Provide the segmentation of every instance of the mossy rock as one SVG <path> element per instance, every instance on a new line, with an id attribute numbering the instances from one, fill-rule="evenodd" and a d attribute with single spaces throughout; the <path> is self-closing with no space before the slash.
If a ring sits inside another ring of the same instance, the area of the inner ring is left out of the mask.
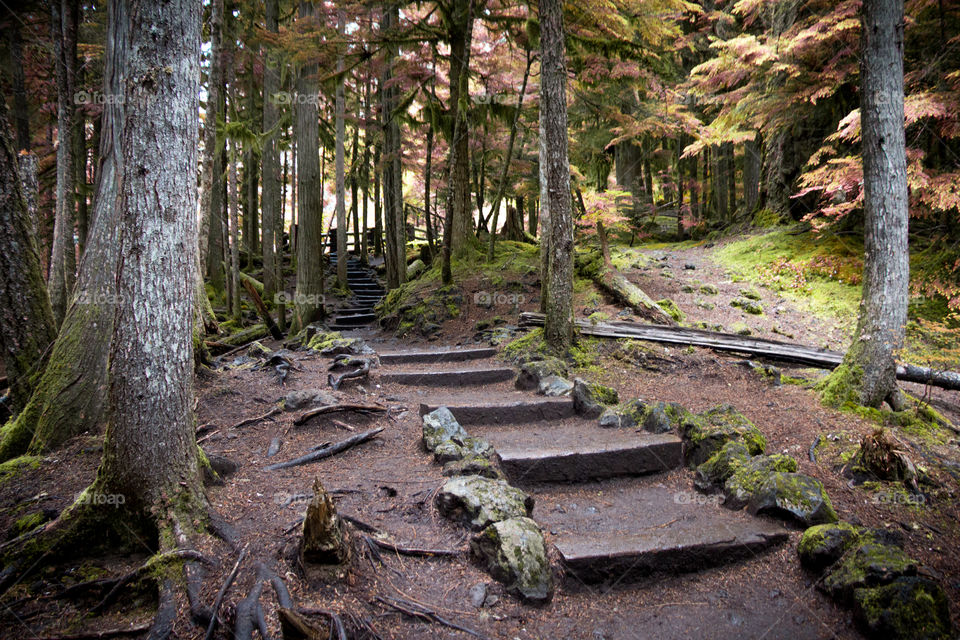
<path id="1" fill-rule="evenodd" d="M 536 522 L 527 517 L 516 517 L 491 524 L 471 540 L 470 545 L 472 554 L 480 559 L 494 578 L 505 584 L 508 591 L 516 594 L 525 600 L 536 602 L 546 602 L 552 597 L 554 585 L 544 538 Z"/>
<path id="2" fill-rule="evenodd" d="M 447 407 L 441 407 L 423 416 L 422 441 L 425 448 L 434 454 L 435 461 L 442 464 L 458 460 L 475 457 L 482 458 L 491 458 L 495 453 L 493 447 L 485 440 L 470 436 L 456 420 Z"/>
<path id="3" fill-rule="evenodd" d="M 745 312 L 754 315 L 761 315 L 765 312 L 762 304 L 754 300 L 742 298 L 738 298 L 730 301 L 731 306 L 739 308 Z"/>
<path id="4" fill-rule="evenodd" d="M 604 427 L 623 428 L 632 428 L 641 423 L 647 410 L 647 404 L 639 398 L 636 398 L 604 410 L 599 419 L 600 426 Z"/>
<path id="5" fill-rule="evenodd" d="M 752 514 L 765 513 L 786 519 L 807 527 L 817 524 L 833 523 L 839 520 L 827 494 L 819 480 L 799 473 L 778 472 L 772 474 L 754 494 L 748 505 L 748 509 Z"/>
<path id="6" fill-rule="evenodd" d="M 567 374 L 567 367 L 565 363 L 558 358 L 548 356 L 541 360 L 531 360 L 521 365 L 519 373 L 515 383 L 516 388 L 523 390 L 531 390 L 538 389 L 542 380 L 551 376 L 556 376 L 565 377 Z"/>
<path id="7" fill-rule="evenodd" d="M 506 344 L 501 352 L 501 357 L 517 364 L 521 364 L 530 361 L 541 360 L 548 356 L 549 350 L 543 336 L 543 328 L 535 328 L 525 334 L 512 340 Z"/>
<path id="8" fill-rule="evenodd" d="M 685 442 L 684 451 L 688 466 L 694 468 L 706 461 L 723 447 L 726 442 L 733 440 L 742 441 L 751 455 L 763 454 L 767 442 L 757 427 L 731 405 L 720 405 L 697 415 L 694 419 L 685 417 L 680 425 L 680 433 Z"/>
<path id="9" fill-rule="evenodd" d="M 744 298 L 755 301 L 758 301 L 762 299 L 761 293 L 755 289 L 751 288 L 741 288 L 738 293 Z"/>
<path id="10" fill-rule="evenodd" d="M 574 409 L 576 413 L 587 418 L 597 418 L 604 412 L 605 408 L 613 406 L 619 403 L 619 397 L 616 389 L 593 383 L 589 383 L 577 377 L 574 382 L 574 387 L 572 393 Z"/>
<path id="11" fill-rule="evenodd" d="M 860 529 L 851 524 L 843 522 L 815 525 L 805 530 L 799 542 L 797 550 L 801 563 L 804 567 L 817 571 L 822 571 L 840 559 L 860 538 Z"/>
<path id="12" fill-rule="evenodd" d="M 746 505 L 774 473 L 795 473 L 798 468 L 797 461 L 788 455 L 780 454 L 756 456 L 735 465 L 733 472 L 726 480 L 724 486 L 725 506 L 734 509 L 738 509 Z"/>
<path id="13" fill-rule="evenodd" d="M 442 473 L 446 477 L 476 475 L 495 480 L 505 480 L 506 478 L 496 462 L 489 457 L 472 454 L 460 459 L 449 461 L 443 466 Z"/>
<path id="14" fill-rule="evenodd" d="M 853 599 L 854 616 L 865 632 L 871 637 L 893 640 L 946 640 L 953 637 L 953 629 L 947 597 L 940 585 L 928 579 L 920 577 L 900 577 L 886 586 L 855 589 Z"/>
<path id="15" fill-rule="evenodd" d="M 707 301 L 698 299 L 694 301 L 698 307 L 709 311 L 715 309 L 716 305 L 712 302 Z M 709 324 L 705 322 L 701 322 L 697 324 L 701 328 L 706 329 L 710 328 Z"/>
<path id="16" fill-rule="evenodd" d="M 668 404 L 663 402 L 659 402 L 652 405 L 647 406 L 643 414 L 638 421 L 642 426 L 643 430 L 651 433 L 658 434 L 667 433 L 673 430 L 674 426 L 673 422 L 668 414 Z"/>
<path id="17" fill-rule="evenodd" d="M 704 284 L 699 287 L 700 293 L 707 295 L 718 295 L 719 291 L 718 287 L 712 284 Z"/>
<path id="18" fill-rule="evenodd" d="M 688 293 L 696 293 L 698 290 L 698 286 L 691 284 L 685 284 L 681 286 L 681 292 Z"/>
<path id="19" fill-rule="evenodd" d="M 917 562 L 911 558 L 899 547 L 877 541 L 871 536 L 862 536 L 852 551 L 847 552 L 844 557 L 827 571 L 822 581 L 818 585 L 821 590 L 844 602 L 852 602 L 855 589 L 885 585 L 900 577 L 917 575 Z"/>
<path id="20" fill-rule="evenodd" d="M 685 321 L 685 314 L 672 299 L 663 299 L 658 301 L 657 300 L 657 305 L 666 313 L 678 323 Z"/>
<path id="21" fill-rule="evenodd" d="M 532 496 L 509 485 L 506 481 L 490 479 L 477 475 L 450 478 L 436 495 L 435 504 L 442 515 L 456 521 L 463 521 L 474 529 L 479 531 L 493 523 L 516 517 L 530 517 L 535 502 Z"/>
<path id="22" fill-rule="evenodd" d="M 697 467 L 694 482 L 695 486 L 702 491 L 708 492 L 720 488 L 741 464 L 745 464 L 750 458 L 749 452 L 743 442 L 732 440 L 725 443 L 719 451 Z"/>

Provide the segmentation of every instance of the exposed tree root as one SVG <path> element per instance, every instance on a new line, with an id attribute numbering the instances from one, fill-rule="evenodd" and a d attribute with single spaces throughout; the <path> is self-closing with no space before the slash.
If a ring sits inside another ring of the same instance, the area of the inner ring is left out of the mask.
<path id="1" fill-rule="evenodd" d="M 487 639 L 488 637 L 472 629 L 457 624 L 442 617 L 433 610 L 426 607 L 402 598 L 396 598 L 385 596 L 377 596 L 375 600 L 405 615 L 429 622 L 437 623 L 450 628 L 458 630 L 478 638 Z"/>
<path id="2" fill-rule="evenodd" d="M 241 565 L 246 556 L 247 550 L 246 545 L 241 551 L 233 568 L 218 592 L 212 608 L 212 612 L 210 620 L 205 636 L 205 640 L 211 639 L 218 623 L 219 609 L 227 592 L 233 583 L 239 571 Z"/>
<path id="3" fill-rule="evenodd" d="M 354 404 L 345 403 L 347 404 L 325 405 L 305 412 L 295 419 L 294 425 L 299 426 L 305 424 L 311 419 L 317 416 L 335 412 L 354 411 L 361 413 L 383 413 L 388 411 L 387 407 L 376 405 Z"/>
<path id="4" fill-rule="evenodd" d="M 346 450 L 356 445 L 371 439 L 384 430 L 384 427 L 378 427 L 350 437 L 340 442 L 324 447 L 300 457 L 283 462 L 272 464 L 264 468 L 267 470 L 277 470 L 305 464 L 329 457 Z"/>
<path id="5" fill-rule="evenodd" d="M 148 640 L 165 640 L 171 636 L 173 631 L 173 627 L 177 616 L 177 608 L 173 582 L 169 579 L 165 579 L 160 587 L 158 610 L 148 636 Z"/>

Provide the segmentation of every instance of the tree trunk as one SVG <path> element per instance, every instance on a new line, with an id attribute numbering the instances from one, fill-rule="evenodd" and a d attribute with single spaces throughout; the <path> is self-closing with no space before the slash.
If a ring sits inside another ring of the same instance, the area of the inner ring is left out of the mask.
<path id="1" fill-rule="evenodd" d="M 201 197 L 199 237 L 199 257 L 201 266 L 208 277 L 219 272 L 222 256 L 209 256 L 212 243 L 210 238 L 217 239 L 221 236 L 219 230 L 215 225 L 219 224 L 221 191 L 220 183 L 222 172 L 217 145 L 216 119 L 220 109 L 223 80 L 222 47 L 223 0 L 211 0 L 210 20 L 209 25 L 211 41 L 211 58 L 208 80 L 204 127 L 204 151 L 201 181 Z"/>
<path id="2" fill-rule="evenodd" d="M 388 288 L 393 289 L 404 283 L 406 276 L 404 216 L 402 194 L 402 182 L 401 147 L 399 123 L 394 111 L 398 105 L 398 88 L 392 85 L 391 80 L 393 76 L 393 61 L 399 57 L 399 47 L 392 43 L 387 45 L 386 57 L 387 61 L 381 86 L 382 98 L 382 112 L 384 130 L 383 161 L 383 224 Z M 391 5 L 385 9 L 383 26 L 385 31 L 389 32 L 399 24 L 398 5 Z"/>
<path id="3" fill-rule="evenodd" d="M 908 196 L 904 126 L 903 79 L 904 13 L 903 1 L 864 0 L 862 17 L 861 101 L 864 178 L 865 251 L 862 298 L 856 332 L 843 363 L 822 386 L 826 401 L 839 404 L 852 401 L 865 406 L 878 407 L 887 399 L 896 410 L 901 403 L 896 385 L 896 354 L 903 347 L 909 292 L 908 230 Z"/>
<path id="4" fill-rule="evenodd" d="M 265 57 L 263 93 L 263 131 L 267 136 L 263 143 L 262 160 L 262 240 L 264 299 L 268 301 L 275 299 L 277 292 L 282 289 L 279 276 L 280 270 L 276 262 L 275 249 L 276 220 L 281 214 L 282 203 L 280 198 L 279 179 L 279 156 L 277 146 L 278 133 L 273 131 L 277 127 L 279 118 L 279 109 L 276 95 L 280 89 L 279 71 L 275 52 L 266 50 Z M 265 7 L 266 28 L 268 32 L 278 33 L 278 0 L 266 0 Z"/>
<path id="5" fill-rule="evenodd" d="M 321 253 L 323 243 L 322 204 L 318 150 L 319 128 L 317 96 L 319 92 L 316 63 L 301 66 L 297 79 L 296 120 L 296 136 L 298 152 L 298 172 L 297 179 L 298 201 L 297 280 L 295 296 L 295 311 L 291 329 L 295 333 L 312 322 L 323 317 L 323 272 Z M 316 12 L 313 3 L 307 0 L 300 0 L 299 11 L 301 19 L 312 20 Z"/>
<path id="6" fill-rule="evenodd" d="M 451 191 L 451 218 L 447 223 L 451 228 L 449 253 L 456 255 L 463 251 L 472 238 L 473 224 L 470 190 L 469 116 L 469 80 L 470 58 L 474 19 L 474 0 L 453 0 L 448 34 L 450 46 L 449 97 L 452 128 L 450 139 L 450 179 L 447 186 Z"/>
<path id="7" fill-rule="evenodd" d="M 345 123 L 344 68 L 344 56 L 341 44 L 338 51 L 336 67 L 338 76 L 335 97 L 335 178 L 337 238 L 337 276 L 338 286 L 344 290 L 347 286 L 347 223 L 345 205 Z M 341 8 L 337 9 L 337 29 L 338 37 L 342 39 L 345 34 L 345 11 Z"/>
<path id="8" fill-rule="evenodd" d="M 371 113 L 371 81 L 368 75 L 365 83 L 364 104 L 364 142 L 362 160 L 362 189 L 363 193 L 362 210 L 361 262 L 365 267 L 368 263 L 369 255 L 368 237 L 370 185 L 370 148 L 372 144 Z"/>
<path id="9" fill-rule="evenodd" d="M 240 320 L 241 311 L 239 285 L 239 217 L 238 213 L 239 203 L 237 172 L 237 158 L 236 141 L 230 140 L 231 147 L 228 182 L 229 206 L 230 256 L 230 303 L 229 308 L 232 318 L 236 321 Z"/>
<path id="10" fill-rule="evenodd" d="M 360 237 L 361 233 L 359 217 L 358 180 L 358 168 L 357 158 L 359 139 L 359 126 L 355 126 L 354 129 L 351 154 L 349 176 L 351 196 L 351 212 L 350 216 L 352 220 L 354 245 L 354 253 L 360 257 L 361 249 L 361 242 Z M 358 112 L 358 122 L 360 118 L 360 114 Z"/>
<path id="11" fill-rule="evenodd" d="M 381 172 L 380 168 L 381 160 L 381 145 L 377 144 L 374 149 L 374 156 L 373 160 L 374 172 L 374 190 L 373 194 L 374 212 L 374 256 L 381 256 L 384 254 L 383 241 L 383 222 L 381 192 Z"/>
<path id="12" fill-rule="evenodd" d="M 540 144 L 540 162 L 546 177 L 546 192 L 548 200 L 550 224 L 545 234 L 549 234 L 547 278 L 550 298 L 545 314 L 544 339 L 555 353 L 567 354 L 572 344 L 573 336 L 572 298 L 573 292 L 573 231 L 571 207 L 566 98 L 566 70 L 562 7 L 562 0 L 540 0 L 541 49 L 540 122 L 544 135 Z"/>
<path id="13" fill-rule="evenodd" d="M 34 372 L 42 369 L 50 345 L 56 337 L 54 318 L 41 270 L 38 250 L 31 233 L 28 213 L 17 172 L 17 157 L 8 120 L 6 101 L 0 96 L 0 191 L 0 350 L 10 389 L 10 407 L 15 416 L 24 408 L 34 389 Z"/>
<path id="14" fill-rule="evenodd" d="M 7 23 L 8 31 L 8 43 L 10 55 L 10 67 L 14 101 L 13 108 L 16 132 L 17 152 L 32 149 L 28 106 L 24 74 L 24 60 L 22 50 L 22 39 L 20 21 L 16 16 L 12 16 L 15 18 Z"/>
<path id="15" fill-rule="evenodd" d="M 534 197 L 530 197 L 527 205 L 528 217 L 528 233 L 535 238 L 537 236 L 538 222 L 538 213 L 536 204 L 536 200 Z M 518 210 L 522 210 L 523 208 L 518 201 Z"/>
<path id="16" fill-rule="evenodd" d="M 70 0 L 50 0 L 51 18 L 51 34 L 54 41 L 54 49 L 57 91 L 56 211 L 48 283 L 50 300 L 55 320 L 58 326 L 62 323 L 73 287 L 75 274 L 74 220 L 75 202 L 75 169 L 73 157 L 73 131 L 75 114 L 73 82 L 75 68 L 76 32 L 72 25 Z"/>
<path id="17" fill-rule="evenodd" d="M 193 269 L 196 246 L 196 181 L 200 40 L 200 5 L 190 0 L 170 0 L 158 11 L 155 0 L 127 0 L 130 23 L 129 74 L 124 85 L 128 92 L 118 160 L 119 256 L 117 278 L 118 303 L 110 359 L 109 409 L 103 459 L 91 491 L 125 495 L 125 509 L 144 518 L 174 517 L 185 527 L 205 508 L 194 433 L 192 367 Z M 169 70 L 160 76 L 148 72 L 155 69 Z"/>
<path id="18" fill-rule="evenodd" d="M 759 199 L 759 187 L 761 164 L 761 134 L 757 132 L 757 137 L 753 140 L 746 141 L 744 147 L 744 159 L 743 178 L 745 211 L 749 214 L 756 210 Z"/>

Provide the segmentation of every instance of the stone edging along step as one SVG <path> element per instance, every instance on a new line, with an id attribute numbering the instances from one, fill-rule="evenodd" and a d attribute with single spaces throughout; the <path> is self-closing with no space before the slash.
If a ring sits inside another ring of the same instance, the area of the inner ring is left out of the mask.
<path id="1" fill-rule="evenodd" d="M 493 384 L 513 380 L 516 376 L 516 372 L 510 368 L 491 368 L 485 369 L 433 372 L 419 372 L 407 371 L 382 373 L 379 377 L 380 383 L 389 383 L 437 387 Z"/>
<path id="2" fill-rule="evenodd" d="M 566 419 L 575 415 L 573 403 L 569 398 L 528 401 L 521 401 L 504 404 L 445 405 L 462 425 L 484 425 L 523 424 L 535 422 Z M 420 404 L 419 413 L 422 416 L 437 409 L 440 405 Z"/>
<path id="3" fill-rule="evenodd" d="M 460 362 L 491 357 L 497 354 L 496 348 L 477 348 L 473 349 L 432 351 L 417 351 L 386 353 L 379 354 L 381 364 L 435 363 L 440 362 Z"/>

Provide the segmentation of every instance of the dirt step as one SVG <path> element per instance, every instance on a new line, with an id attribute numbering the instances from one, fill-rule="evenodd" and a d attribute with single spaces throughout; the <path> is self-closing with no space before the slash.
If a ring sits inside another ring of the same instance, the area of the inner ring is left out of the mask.
<path id="1" fill-rule="evenodd" d="M 655 573 L 682 573 L 754 558 L 764 551 L 784 543 L 789 537 L 788 532 L 777 524 L 739 512 L 733 512 L 696 493 L 674 491 L 665 487 L 623 487 L 621 491 L 603 491 L 601 500 L 592 503 L 583 499 L 585 492 L 567 496 L 565 513 L 557 513 L 557 496 L 537 496 L 538 506 L 534 516 L 545 528 L 556 533 L 555 545 L 561 556 L 566 573 L 575 580 L 590 583 L 605 581 L 628 581 Z"/>
<path id="2" fill-rule="evenodd" d="M 399 364 L 422 363 L 451 362 L 459 362 L 492 357 L 498 352 L 493 348 L 479 348 L 475 349 L 443 350 L 398 352 L 379 354 L 381 364 Z"/>
<path id="3" fill-rule="evenodd" d="M 631 430 L 604 429 L 585 423 L 569 426 L 545 427 L 477 434 L 491 441 L 500 456 L 502 468 L 513 481 L 518 483 L 577 482 L 598 478 L 644 475 L 674 469 L 682 464 L 682 440 L 670 434 L 637 433 Z"/>
<path id="4" fill-rule="evenodd" d="M 420 404 L 420 416 L 435 410 L 440 406 L 447 406 L 461 425 L 496 425 L 521 424 L 570 418 L 574 415 L 572 400 L 568 398 L 561 398 L 507 403 L 456 405 L 440 405 Z"/>
<path id="5" fill-rule="evenodd" d="M 488 368 L 484 369 L 445 371 L 402 371 L 382 373 L 379 377 L 380 383 L 388 383 L 434 387 L 452 387 L 468 385 L 485 385 L 513 380 L 517 374 L 512 368 Z"/>

